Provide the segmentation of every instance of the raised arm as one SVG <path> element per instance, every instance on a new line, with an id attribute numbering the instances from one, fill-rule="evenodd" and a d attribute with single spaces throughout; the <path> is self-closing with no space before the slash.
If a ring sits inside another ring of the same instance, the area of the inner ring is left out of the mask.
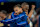
<path id="1" fill-rule="evenodd" d="M 35 5 L 32 5 L 31 11 L 29 12 L 28 17 L 30 18 L 32 15 L 35 8 Z"/>
<path id="2" fill-rule="evenodd" d="M 7 19 L 8 20 L 4 20 L 0 21 L 2 23 L 10 23 L 13 22 L 11 21 L 15 19 Z"/>

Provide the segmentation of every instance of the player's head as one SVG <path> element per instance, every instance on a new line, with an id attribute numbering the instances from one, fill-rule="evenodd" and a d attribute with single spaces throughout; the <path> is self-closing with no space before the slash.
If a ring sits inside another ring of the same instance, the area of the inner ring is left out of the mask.
<path id="1" fill-rule="evenodd" d="M 21 6 L 24 11 L 26 11 L 30 8 L 29 7 L 28 3 L 24 2 L 24 4 L 23 2 Z"/>
<path id="2" fill-rule="evenodd" d="M 22 10 L 21 6 L 19 5 L 21 4 L 18 4 L 14 6 L 14 12 L 16 13 L 20 13 Z"/>
<path id="3" fill-rule="evenodd" d="M 1 11 L 0 12 L 0 17 L 3 18 L 7 15 L 7 12 L 3 10 Z"/>

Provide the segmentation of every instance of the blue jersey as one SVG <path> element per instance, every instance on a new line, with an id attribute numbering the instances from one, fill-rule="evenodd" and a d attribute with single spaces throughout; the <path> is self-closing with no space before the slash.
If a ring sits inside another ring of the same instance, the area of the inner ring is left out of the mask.
<path id="1" fill-rule="evenodd" d="M 22 13 L 18 15 L 14 15 L 15 12 L 13 12 L 11 18 L 13 19 L 17 19 L 13 22 L 15 23 L 9 26 L 13 26 L 14 24 L 14 27 L 16 26 L 17 27 L 29 27 L 28 20 L 27 22 L 27 17 L 28 17 L 25 12 L 22 12 Z"/>
<path id="2" fill-rule="evenodd" d="M 11 22 L 10 25 L 10 27 L 29 27 L 28 20 L 27 22 L 27 17 L 28 17 L 25 12 L 23 12 L 18 15 L 14 15 L 15 12 L 13 12 L 11 16 L 11 19 L 5 20 L 6 21 L 2 20 L 7 23 L 10 22 Z"/>

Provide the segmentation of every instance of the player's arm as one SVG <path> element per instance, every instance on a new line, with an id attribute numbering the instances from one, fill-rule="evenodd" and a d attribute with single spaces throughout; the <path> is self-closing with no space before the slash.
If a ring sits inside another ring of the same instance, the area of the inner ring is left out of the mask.
<path id="1" fill-rule="evenodd" d="M 0 22 L 4 23 L 5 22 L 6 23 L 11 22 L 13 22 L 11 21 L 15 19 L 7 19 L 3 20 L 0 20 Z M 11 18 L 12 18 L 12 17 L 11 16 Z"/>
<path id="2" fill-rule="evenodd" d="M 14 19 L 8 19 L 0 21 L 0 22 L 4 23 L 8 23 L 15 22 L 13 21 L 17 18 Z M 12 16 L 10 17 L 12 18 Z"/>
<path id="3" fill-rule="evenodd" d="M 31 11 L 29 12 L 28 17 L 30 18 L 32 15 L 35 8 L 35 5 L 32 5 Z"/>
<path id="4" fill-rule="evenodd" d="M 25 19 L 28 23 L 29 25 L 30 21 L 30 20 L 28 16 L 26 14 L 24 17 Z"/>
<path id="5" fill-rule="evenodd" d="M 0 21 L 2 23 L 12 23 L 13 20 L 14 23 L 14 19 L 6 19 L 8 20 L 4 20 Z"/>

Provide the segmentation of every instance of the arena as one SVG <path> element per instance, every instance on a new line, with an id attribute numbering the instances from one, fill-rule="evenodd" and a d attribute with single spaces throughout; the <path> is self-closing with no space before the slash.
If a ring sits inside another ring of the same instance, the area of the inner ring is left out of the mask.
<path id="1" fill-rule="evenodd" d="M 38 0 L 0 0 L 0 27 L 40 27 L 40 1 Z"/>

